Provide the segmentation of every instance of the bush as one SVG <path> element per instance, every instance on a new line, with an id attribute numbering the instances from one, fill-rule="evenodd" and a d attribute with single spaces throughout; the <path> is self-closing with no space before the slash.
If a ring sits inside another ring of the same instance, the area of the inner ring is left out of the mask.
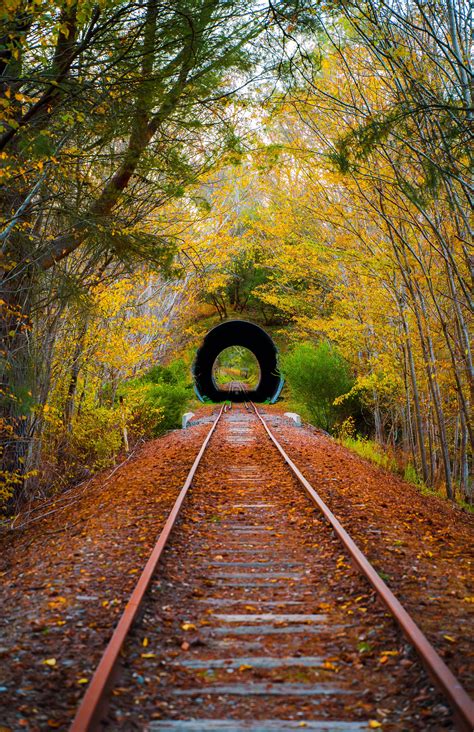
<path id="1" fill-rule="evenodd" d="M 167 430 L 179 427 L 181 423 L 181 417 L 192 394 L 192 387 L 188 369 L 183 361 L 179 360 L 167 366 L 156 365 L 142 376 L 136 379 L 126 382 L 119 391 L 119 396 L 123 396 L 126 413 L 130 422 L 130 427 L 136 435 L 147 437 L 154 437 Z"/>
<path id="2" fill-rule="evenodd" d="M 132 385 L 127 385 L 123 404 L 120 408 L 121 413 L 122 425 L 125 425 L 130 432 L 134 439 L 143 438 L 151 438 L 161 433 L 164 420 L 164 409 L 160 399 L 160 395 L 162 387 L 151 383 L 141 383 L 139 382 Z"/>
<path id="3" fill-rule="evenodd" d="M 86 466 L 93 472 L 104 468 L 111 464 L 122 447 L 122 437 L 120 421 L 120 417 L 116 410 L 108 407 L 89 406 L 73 419 L 71 437 L 68 452 L 73 456 L 76 464 Z"/>
<path id="4" fill-rule="evenodd" d="M 130 447 L 140 438 L 152 438 L 171 428 L 180 426 L 181 415 L 191 394 L 191 386 L 187 368 L 183 362 L 176 362 L 167 367 L 157 366 L 142 376 L 124 383 L 118 390 L 115 400 L 99 406 L 92 395 L 88 395 L 80 410 L 73 417 L 69 431 L 64 428 L 61 413 L 55 408 L 45 407 L 43 444 L 44 444 L 41 481 L 51 489 L 55 490 L 82 479 L 113 464 L 124 446 L 123 428 L 127 427 Z M 0 491 L 0 506 L 2 501 L 2 495 Z"/>
<path id="5" fill-rule="evenodd" d="M 412 462 L 408 462 L 405 467 L 404 471 L 403 476 L 406 481 L 416 485 L 421 488 L 426 488 L 423 481 L 421 477 L 418 473 L 416 468 Z"/>
<path id="6" fill-rule="evenodd" d="M 125 388 L 126 394 L 122 404 L 118 398 L 114 404 L 100 405 L 88 403 L 73 417 L 70 432 L 65 432 L 61 422 L 57 425 L 48 424 L 45 433 L 45 442 L 48 446 L 47 453 L 43 455 L 43 480 L 48 482 L 51 488 L 67 485 L 114 464 L 118 454 L 124 447 L 123 427 L 127 428 L 129 443 L 132 447 L 138 438 L 149 439 L 163 432 L 174 415 L 169 405 L 170 395 L 164 392 L 169 387 L 136 381 L 132 384 L 127 384 Z M 177 402 L 175 397 L 173 404 Z"/>
<path id="7" fill-rule="evenodd" d="M 335 406 L 334 402 L 336 398 L 349 392 L 354 384 L 348 365 L 336 348 L 327 342 L 322 342 L 316 345 L 309 343 L 303 343 L 298 345 L 288 354 L 282 358 L 282 369 L 293 399 L 304 407 L 302 411 L 308 413 L 311 423 L 328 431 L 333 430 L 337 422 L 344 418 L 352 405 Z"/>

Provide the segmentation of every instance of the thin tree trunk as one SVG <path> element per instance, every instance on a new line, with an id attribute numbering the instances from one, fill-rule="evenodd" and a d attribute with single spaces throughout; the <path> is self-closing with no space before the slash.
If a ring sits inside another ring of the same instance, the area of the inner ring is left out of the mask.
<path id="1" fill-rule="evenodd" d="M 400 311 L 405 338 L 405 344 L 413 395 L 413 401 L 414 405 L 418 452 L 420 457 L 423 482 L 428 483 L 429 477 L 426 453 L 424 429 L 420 406 L 420 400 L 415 366 L 411 344 L 411 337 L 408 323 L 405 317 L 402 307 L 400 305 Z"/>
<path id="2" fill-rule="evenodd" d="M 65 402 L 63 415 L 64 431 L 68 434 L 72 428 L 72 420 L 74 412 L 74 406 L 78 380 L 81 367 L 81 358 L 83 351 L 88 325 L 88 319 L 85 318 L 77 337 L 73 353 L 68 388 Z"/>

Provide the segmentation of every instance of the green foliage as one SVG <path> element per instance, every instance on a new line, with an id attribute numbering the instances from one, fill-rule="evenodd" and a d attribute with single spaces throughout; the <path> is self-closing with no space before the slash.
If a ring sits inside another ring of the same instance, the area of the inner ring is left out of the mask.
<path id="1" fill-rule="evenodd" d="M 247 251 L 242 251 L 233 257 L 230 266 L 230 272 L 231 276 L 226 288 L 226 294 L 229 304 L 239 310 L 243 310 L 249 307 L 254 307 L 259 304 L 258 288 L 268 281 L 269 273 L 261 252 L 254 251 L 251 255 Z"/>
<path id="2" fill-rule="evenodd" d="M 408 462 L 405 467 L 404 474 L 404 479 L 408 482 L 421 487 L 423 486 L 423 482 L 420 477 L 415 467 L 412 462 Z"/>
<path id="3" fill-rule="evenodd" d="M 393 471 L 397 471 L 397 466 L 396 461 L 385 452 L 379 444 L 371 440 L 359 436 L 355 437 L 346 437 L 341 440 L 343 445 L 363 458 L 379 466 Z"/>
<path id="4" fill-rule="evenodd" d="M 181 416 L 192 393 L 192 387 L 188 368 L 183 360 L 178 360 L 167 366 L 157 365 L 153 367 L 141 377 L 126 382 L 119 391 L 119 395 L 123 397 L 126 411 L 130 419 L 130 426 L 134 434 L 146 437 L 155 437 L 167 430 L 179 427 L 181 422 Z"/>
<path id="5" fill-rule="evenodd" d="M 352 169 L 356 169 L 358 164 L 362 160 L 366 160 L 375 147 L 386 140 L 392 129 L 396 124 L 399 118 L 397 111 L 395 110 L 390 113 L 373 118 L 339 138 L 333 150 L 328 154 L 328 158 L 339 172 L 345 174 Z"/>
<path id="6" fill-rule="evenodd" d="M 162 386 L 151 383 L 141 382 L 128 386 L 122 409 L 123 417 L 123 422 L 131 433 L 134 440 L 141 438 L 151 438 L 157 436 L 162 431 L 162 427 L 165 411 L 160 399 Z"/>
<path id="7" fill-rule="evenodd" d="M 282 370 L 291 392 L 292 396 L 296 402 L 305 406 L 310 419 L 315 425 L 331 432 L 339 420 L 345 416 L 344 412 L 351 408 L 346 404 L 337 406 L 333 403 L 340 396 L 350 391 L 353 384 L 353 378 L 346 362 L 336 348 L 327 342 L 323 341 L 316 345 L 309 343 L 303 343 L 298 345 L 289 353 L 282 358 Z"/>

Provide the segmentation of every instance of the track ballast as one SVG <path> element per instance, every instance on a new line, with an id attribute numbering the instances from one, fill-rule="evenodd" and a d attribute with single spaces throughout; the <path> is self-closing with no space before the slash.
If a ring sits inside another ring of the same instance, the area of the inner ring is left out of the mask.
<path id="1" fill-rule="evenodd" d="M 456 721 L 436 694 L 427 704 L 419 690 L 427 681 L 410 647 L 364 577 L 356 571 L 337 534 L 310 501 L 277 449 L 283 452 L 257 410 L 234 406 L 233 410 L 222 410 L 208 435 L 87 692 L 71 729 L 75 732 L 104 728 L 158 732 L 215 730 L 263 732 L 304 729 L 332 732 L 354 732 L 383 724 L 383 730 L 416 730 L 471 729 L 474 713 L 471 701 L 441 661 L 441 688 L 448 683 L 448 696 Z"/>

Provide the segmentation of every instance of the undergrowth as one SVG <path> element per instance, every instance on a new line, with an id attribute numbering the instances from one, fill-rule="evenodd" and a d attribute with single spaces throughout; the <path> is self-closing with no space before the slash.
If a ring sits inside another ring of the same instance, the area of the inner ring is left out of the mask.
<path id="1" fill-rule="evenodd" d="M 394 472 L 398 472 L 398 466 L 396 460 L 385 452 L 376 442 L 369 439 L 358 437 L 344 437 L 341 441 L 343 445 L 362 457 L 376 464 L 381 467 L 385 468 Z"/>
<path id="2" fill-rule="evenodd" d="M 181 416 L 192 396 L 192 386 L 188 369 L 183 361 L 176 361 L 167 366 L 156 366 L 136 378 L 125 381 L 118 387 L 115 394 L 104 393 L 100 404 L 91 394 L 87 395 L 81 407 L 74 415 L 69 426 L 65 425 L 61 412 L 54 405 L 46 407 L 43 458 L 41 468 L 41 483 L 54 491 L 59 490 L 115 463 L 118 455 L 125 449 L 125 434 L 130 448 L 140 439 L 151 439 L 181 425 Z"/>
<path id="3" fill-rule="evenodd" d="M 391 455 L 380 445 L 374 441 L 360 436 L 350 436 L 344 435 L 339 438 L 340 443 L 361 457 L 402 477 L 407 482 L 416 487 L 423 496 L 435 496 L 443 500 L 447 500 L 443 490 L 430 487 L 425 484 L 416 469 L 412 462 L 405 463 L 401 460 L 397 460 L 395 456 Z M 469 513 L 474 513 L 474 505 L 471 505 L 458 495 L 455 499 L 456 504 Z"/>
<path id="4" fill-rule="evenodd" d="M 351 412 L 352 405 L 336 405 L 337 398 L 348 393 L 353 385 L 353 379 L 348 365 L 335 346 L 324 340 L 316 344 L 309 342 L 301 343 L 295 346 L 287 353 L 281 357 L 281 368 L 289 390 L 291 401 L 298 405 L 300 412 L 304 418 L 309 417 L 312 424 L 331 433 L 338 423 Z"/>

